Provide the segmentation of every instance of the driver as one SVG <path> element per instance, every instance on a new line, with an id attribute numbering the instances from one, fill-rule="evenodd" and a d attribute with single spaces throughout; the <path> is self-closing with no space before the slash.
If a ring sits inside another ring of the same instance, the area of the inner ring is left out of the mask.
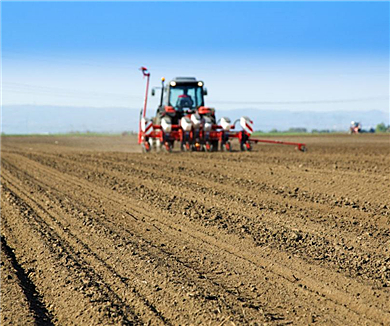
<path id="1" fill-rule="evenodd" d="M 193 105 L 193 101 L 191 97 L 191 96 L 188 95 L 188 91 L 189 90 L 185 89 L 183 90 L 183 94 L 178 96 L 177 107 L 181 108 L 186 107 L 190 107 L 191 109 Z"/>

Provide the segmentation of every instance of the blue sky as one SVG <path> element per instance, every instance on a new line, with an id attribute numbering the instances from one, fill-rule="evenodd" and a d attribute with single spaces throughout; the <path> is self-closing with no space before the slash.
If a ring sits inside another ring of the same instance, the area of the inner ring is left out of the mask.
<path id="1" fill-rule="evenodd" d="M 172 78 L 178 75 L 193 75 L 204 80 L 209 91 L 208 104 L 225 109 L 242 108 L 308 110 L 362 110 L 375 109 L 389 112 L 389 2 L 83 2 L 2 2 L 3 104 L 59 105 L 139 108 L 142 104 L 144 82 L 138 69 L 142 65 L 149 67 L 152 74 L 152 85 L 158 85 L 160 77 Z M 157 100 L 152 98 L 150 107 L 155 107 Z"/>

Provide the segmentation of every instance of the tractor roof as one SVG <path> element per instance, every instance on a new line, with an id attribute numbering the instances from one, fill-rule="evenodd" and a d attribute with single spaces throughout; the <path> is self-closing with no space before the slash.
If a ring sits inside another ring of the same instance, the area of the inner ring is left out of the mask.
<path id="1" fill-rule="evenodd" d="M 176 78 L 171 81 L 174 81 L 178 83 L 193 83 L 197 81 L 195 77 L 176 77 Z"/>

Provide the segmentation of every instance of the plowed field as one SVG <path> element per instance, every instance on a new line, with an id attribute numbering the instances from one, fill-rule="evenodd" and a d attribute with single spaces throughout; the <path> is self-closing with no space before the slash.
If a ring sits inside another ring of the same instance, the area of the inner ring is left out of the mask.
<path id="1" fill-rule="evenodd" d="M 141 154 L 132 137 L 3 137 L 1 153 L 1 235 L 2 239 L 1 276 L 1 324 L 96 325 L 324 325 L 390 325 L 390 137 L 382 135 L 302 137 L 294 140 L 305 141 L 309 151 L 301 154 L 292 147 L 276 145 L 255 145 L 253 152 Z"/>

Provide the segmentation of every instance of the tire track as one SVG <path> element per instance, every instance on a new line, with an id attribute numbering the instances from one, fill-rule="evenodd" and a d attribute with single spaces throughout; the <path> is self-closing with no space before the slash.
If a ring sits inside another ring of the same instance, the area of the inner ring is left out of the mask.
<path id="1" fill-rule="evenodd" d="M 30 311 L 31 311 L 35 321 L 35 324 L 40 325 L 53 325 L 51 315 L 42 301 L 40 296 L 36 289 L 35 285 L 29 278 L 26 272 L 18 262 L 12 248 L 8 246 L 7 242 L 4 236 L 1 236 L 1 248 L 2 254 L 6 256 L 10 261 L 13 267 L 16 272 L 16 275 L 20 283 L 21 288 L 28 303 Z M 4 258 L 2 256 L 2 261 Z"/>
<path id="2" fill-rule="evenodd" d="M 77 251 L 68 243 L 62 239 L 58 233 L 46 222 L 42 218 L 34 209 L 34 208 L 16 193 L 20 193 L 20 189 L 16 188 L 14 184 L 10 185 L 7 181 L 7 185 L 2 184 L 3 193 L 11 197 L 13 202 L 17 202 L 18 206 L 25 211 L 28 211 L 28 217 L 25 221 L 34 231 L 40 235 L 44 242 L 49 248 L 50 252 L 60 258 L 64 257 L 67 262 L 67 266 L 77 270 L 82 270 L 85 276 L 88 280 L 88 284 L 94 288 L 94 292 L 100 294 L 103 298 L 107 296 L 112 304 L 110 308 L 117 311 L 119 316 L 121 314 L 117 307 L 119 307 L 128 314 L 124 315 L 122 321 L 126 326 L 135 323 L 140 323 L 136 315 L 133 314 L 130 307 L 124 304 L 108 284 L 104 283 L 103 279 L 90 268 L 86 268 L 87 264 L 78 255 Z M 128 319 L 128 315 L 133 318 Z M 31 222 L 31 219 L 34 223 L 34 226 Z M 11 190 L 13 187 L 16 191 Z M 58 253 L 62 254 L 59 257 Z"/>

